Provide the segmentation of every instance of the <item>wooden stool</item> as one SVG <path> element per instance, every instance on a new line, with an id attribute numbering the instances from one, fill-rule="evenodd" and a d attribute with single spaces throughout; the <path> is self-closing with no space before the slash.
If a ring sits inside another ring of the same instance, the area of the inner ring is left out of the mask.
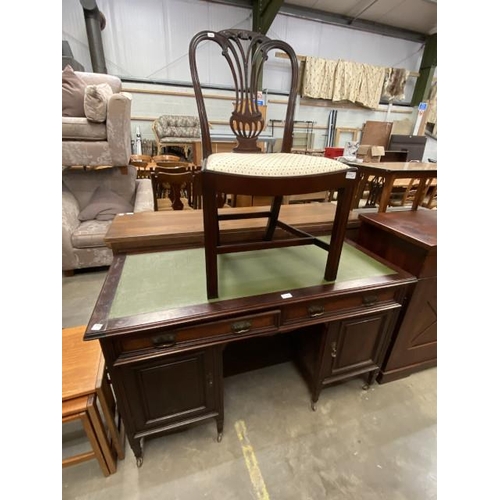
<path id="1" fill-rule="evenodd" d="M 124 441 L 124 429 L 117 411 L 114 396 L 108 380 L 100 347 L 99 342 L 84 342 L 83 337 L 85 330 L 85 326 L 62 329 L 62 424 L 80 419 L 93 451 L 76 455 L 62 460 L 62 467 L 74 465 L 93 458 L 97 459 L 102 471 L 105 476 L 115 473 L 117 468 L 117 459 L 123 459 L 125 454 Z"/>

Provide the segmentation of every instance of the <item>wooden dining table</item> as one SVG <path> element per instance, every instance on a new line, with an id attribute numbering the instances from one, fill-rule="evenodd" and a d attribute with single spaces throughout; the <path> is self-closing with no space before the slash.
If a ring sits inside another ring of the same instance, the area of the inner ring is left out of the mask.
<path id="1" fill-rule="evenodd" d="M 361 163 L 349 162 L 349 164 L 358 168 L 358 180 L 353 201 L 352 208 L 358 208 L 361 199 L 367 183 L 374 177 L 381 179 L 383 185 L 380 197 L 378 212 L 385 212 L 388 206 L 392 190 L 397 179 L 418 179 L 419 183 L 415 197 L 412 205 L 411 210 L 416 210 L 423 200 L 428 180 L 437 179 L 437 163 L 419 162 L 366 162 Z"/>

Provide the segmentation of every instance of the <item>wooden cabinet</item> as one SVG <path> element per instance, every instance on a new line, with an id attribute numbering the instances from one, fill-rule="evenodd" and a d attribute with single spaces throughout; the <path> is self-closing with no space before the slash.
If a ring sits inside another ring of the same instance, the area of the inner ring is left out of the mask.
<path id="1" fill-rule="evenodd" d="M 388 352 L 377 380 L 381 383 L 398 379 L 420 370 L 437 365 L 437 211 L 419 209 L 415 211 L 397 212 L 360 215 L 360 227 L 358 239 L 359 244 L 419 278 L 418 282 L 410 288 L 404 302 L 404 307 L 393 334 Z"/>
<path id="2" fill-rule="evenodd" d="M 343 380 L 361 375 L 366 375 L 366 383 L 363 388 L 368 388 L 373 382 L 379 373 L 399 307 L 392 305 L 387 311 L 374 314 L 368 314 L 355 318 L 327 323 L 298 332 L 294 335 L 295 353 L 295 360 L 309 385 L 312 395 L 312 407 L 314 411 L 322 389 Z"/>
<path id="3" fill-rule="evenodd" d="M 136 456 L 142 456 L 140 439 L 149 435 L 162 433 L 215 417 L 217 423 L 218 439 L 220 441 L 223 429 L 223 408 L 221 348 L 210 347 L 205 349 L 189 351 L 187 353 L 166 355 L 132 358 L 116 363 L 112 370 L 112 375 L 115 391 L 126 394 L 126 398 L 122 400 L 122 412 L 129 416 L 127 431 L 133 437 L 138 449 L 134 450 Z"/>

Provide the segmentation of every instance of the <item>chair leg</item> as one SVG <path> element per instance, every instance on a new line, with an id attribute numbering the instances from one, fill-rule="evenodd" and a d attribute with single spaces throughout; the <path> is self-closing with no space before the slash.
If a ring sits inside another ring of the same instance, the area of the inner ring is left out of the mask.
<path id="1" fill-rule="evenodd" d="M 219 242 L 219 229 L 217 207 L 217 194 L 214 188 L 208 185 L 210 181 L 206 177 L 202 180 L 203 198 L 203 208 L 204 236 L 207 289 L 207 295 L 208 299 L 218 298 L 218 280 L 217 257 L 217 246 Z"/>
<path id="2" fill-rule="evenodd" d="M 270 216 L 269 217 L 265 235 L 264 240 L 268 241 L 272 240 L 278 219 L 280 211 L 281 206 L 283 201 L 283 196 L 278 196 L 273 199 Z"/>
<path id="3" fill-rule="evenodd" d="M 332 281 L 336 279 L 344 240 L 345 236 L 350 209 L 350 205 L 352 201 L 353 186 L 350 185 L 346 188 L 338 191 L 337 204 L 332 231 L 325 270 L 324 279 L 328 281 Z"/>

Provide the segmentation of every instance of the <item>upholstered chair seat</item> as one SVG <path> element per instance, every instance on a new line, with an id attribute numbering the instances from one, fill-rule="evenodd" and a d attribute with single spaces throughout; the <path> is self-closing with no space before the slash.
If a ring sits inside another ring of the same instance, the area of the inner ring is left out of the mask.
<path id="1" fill-rule="evenodd" d="M 307 156 L 288 153 L 252 154 L 238 153 L 217 153 L 209 156 L 206 160 L 204 170 L 230 174 L 271 177 L 283 177 L 313 175 L 321 174 L 339 170 L 345 170 L 346 166 L 339 161 L 324 157 Z"/>

